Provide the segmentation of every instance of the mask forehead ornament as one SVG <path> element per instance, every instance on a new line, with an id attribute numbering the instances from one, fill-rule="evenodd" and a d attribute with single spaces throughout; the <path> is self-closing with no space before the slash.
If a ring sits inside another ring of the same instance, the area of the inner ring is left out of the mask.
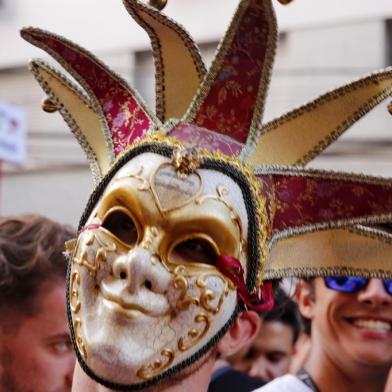
<path id="1" fill-rule="evenodd" d="M 231 326 L 240 309 L 268 310 L 274 303 L 270 284 L 262 284 L 268 244 L 274 243 L 279 233 L 289 233 L 288 239 L 303 233 L 310 227 L 344 229 L 369 222 L 383 222 L 390 216 L 392 204 L 381 204 L 381 195 L 388 193 L 391 184 L 376 180 L 335 178 L 328 173 L 313 173 L 298 168 L 261 166 L 261 164 L 293 164 L 307 161 L 325 148 L 348 127 L 347 115 L 352 122 L 387 96 L 391 89 L 391 71 L 384 71 L 347 86 L 343 94 L 339 91 L 264 126 L 261 122 L 276 44 L 276 23 L 271 0 L 241 0 L 210 69 L 206 71 L 196 45 L 183 28 L 156 9 L 137 0 L 123 0 L 126 9 L 150 36 L 156 67 L 156 113 L 152 113 L 128 84 L 88 51 L 57 35 L 35 28 L 22 29 L 23 38 L 51 54 L 76 80 L 76 84 L 41 60 L 33 60 L 29 67 L 49 98 L 45 106 L 58 109 L 87 155 L 96 185 L 80 221 L 78 238 L 70 248 L 70 262 L 68 276 L 68 315 L 73 342 L 80 365 L 90 377 L 110 388 L 122 390 L 143 389 L 200 361 Z M 311 219 L 304 206 L 313 201 L 314 189 L 341 188 L 338 207 L 328 215 L 319 204 L 314 207 Z M 354 189 L 359 196 L 371 192 L 375 203 L 350 209 L 343 195 L 347 188 Z M 328 117 L 328 105 L 342 106 L 342 101 L 346 107 L 332 124 Z M 328 126 L 318 128 L 311 123 L 316 117 Z M 292 193 L 298 188 L 307 190 L 307 198 Z M 293 188 L 284 185 L 296 181 Z"/>
<path id="2" fill-rule="evenodd" d="M 161 164 L 154 172 L 151 179 L 151 189 L 158 207 L 161 213 L 168 212 L 186 205 L 198 197 L 202 190 L 202 178 L 196 169 L 199 167 L 201 162 L 196 149 L 178 149 L 173 152 L 172 161 Z"/>

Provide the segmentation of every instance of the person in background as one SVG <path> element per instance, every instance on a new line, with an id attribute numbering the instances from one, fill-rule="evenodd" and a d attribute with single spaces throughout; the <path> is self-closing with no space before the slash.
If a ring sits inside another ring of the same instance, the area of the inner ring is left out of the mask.
<path id="1" fill-rule="evenodd" d="M 389 371 L 392 365 L 392 279 L 371 279 L 355 276 L 327 276 L 303 280 L 297 295 L 300 313 L 311 322 L 311 341 L 310 352 L 303 368 L 296 376 L 288 375 L 276 379 L 257 391 L 262 392 L 285 391 L 310 392 L 314 391 L 333 392 L 359 391 L 364 392 L 383 392 L 386 385 Z"/>
<path id="2" fill-rule="evenodd" d="M 278 290 L 275 297 L 276 303 L 275 309 L 270 312 L 265 313 L 262 317 L 263 321 L 256 339 L 249 345 L 241 350 L 228 360 L 235 369 L 246 373 L 250 376 L 258 378 L 265 381 L 270 381 L 277 377 L 281 376 L 288 373 L 292 357 L 295 350 L 295 346 L 301 330 L 301 323 L 300 318 L 296 304 L 282 290 Z"/>
<path id="3" fill-rule="evenodd" d="M 72 378 L 75 361 L 66 320 L 65 303 L 65 280 L 67 265 L 63 252 L 66 242 L 77 235 L 70 227 L 59 224 L 39 215 L 23 215 L 7 218 L 0 218 L 0 373 L 0 392 L 23 392 L 32 391 L 59 392 L 71 390 Z"/>

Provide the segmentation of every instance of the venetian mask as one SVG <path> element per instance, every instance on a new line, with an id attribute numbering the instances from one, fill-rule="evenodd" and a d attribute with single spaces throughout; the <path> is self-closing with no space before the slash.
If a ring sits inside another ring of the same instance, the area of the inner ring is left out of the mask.
<path id="1" fill-rule="evenodd" d="M 89 376 L 109 388 L 124 390 L 141 389 L 179 372 L 198 361 L 215 345 L 232 324 L 238 312 L 244 309 L 266 310 L 271 304 L 270 286 L 262 284 L 268 240 L 271 247 L 283 239 L 283 244 L 300 243 L 303 235 L 338 228 L 346 233 L 363 223 L 384 221 L 390 218 L 390 204 L 382 203 L 391 188 L 388 181 L 340 176 L 303 170 L 298 167 L 263 166 L 305 164 L 329 145 L 362 113 L 369 110 L 390 92 L 391 71 L 383 71 L 334 91 L 267 124 L 261 123 L 276 43 L 276 23 L 271 0 L 240 0 L 238 8 L 210 69 L 206 71 L 197 46 L 183 28 L 159 11 L 137 0 L 123 0 L 127 10 L 151 37 L 155 60 L 157 85 L 156 113 L 152 113 L 129 85 L 88 51 L 57 35 L 33 28 L 23 29 L 22 37 L 51 54 L 77 80 L 78 86 L 43 61 L 34 60 L 29 67 L 49 98 L 44 103 L 45 111 L 60 111 L 88 157 L 96 187 L 80 221 L 78 238 L 70 248 L 70 264 L 68 276 L 68 313 L 73 343 L 80 365 Z M 290 273 L 290 262 L 275 251 L 269 277 L 281 277 Z M 361 200 L 353 206 L 346 194 L 349 189 Z M 306 271 L 312 262 L 308 263 L 295 265 L 295 271 Z M 375 197 L 367 203 L 369 192 Z"/>
<path id="2" fill-rule="evenodd" d="M 177 158 L 171 154 L 182 151 L 161 146 L 161 153 L 150 151 L 147 144 L 143 152 L 131 158 L 111 176 L 106 185 L 93 196 L 98 202 L 88 215 L 74 252 L 70 274 L 70 306 L 73 331 L 81 357 L 88 368 L 101 379 L 111 380 L 115 377 L 116 383 L 126 385 L 142 383 L 182 368 L 190 357 L 196 360 L 209 350 L 226 331 L 237 313 L 237 290 L 233 282 L 216 267 L 219 256 L 231 256 L 240 261 L 244 270 L 248 269 L 248 235 L 257 236 L 257 221 L 255 212 L 261 207 L 250 190 L 248 180 L 238 168 L 222 161 L 203 159 L 185 164 L 186 173 L 180 170 L 184 157 Z M 258 258 L 257 247 L 250 257 Z M 191 164 L 197 167 L 189 170 Z"/>

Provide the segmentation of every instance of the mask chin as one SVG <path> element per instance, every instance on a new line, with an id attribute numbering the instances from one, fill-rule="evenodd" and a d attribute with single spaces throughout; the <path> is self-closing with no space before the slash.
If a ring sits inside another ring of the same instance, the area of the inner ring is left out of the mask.
<path id="1" fill-rule="evenodd" d="M 118 164 L 93 194 L 81 224 L 84 229 L 80 234 L 69 271 L 68 308 L 72 336 L 80 364 L 90 377 L 110 388 L 122 390 L 137 390 L 184 371 L 188 366 L 199 361 L 219 340 L 232 324 L 238 311 L 236 286 L 213 265 L 195 260 L 173 260 L 171 254 L 179 239 L 203 238 L 211 242 L 217 254 L 232 254 L 242 261 L 244 268 L 248 268 L 245 245 L 249 230 L 257 230 L 256 224 L 248 224 L 249 211 L 256 210 L 243 200 L 244 189 L 248 192 L 248 199 L 253 201 L 249 186 L 241 171 L 231 170 L 238 176 L 243 175 L 243 183 L 227 174 L 227 169 L 215 164 L 213 160 L 202 164 L 192 175 L 200 177 L 200 189 L 179 205 L 174 205 L 164 192 L 172 192 L 172 185 L 181 187 L 184 181 L 171 178 L 157 193 L 157 186 L 165 176 L 171 176 L 170 148 L 162 148 L 160 152 L 141 151 L 127 156 L 127 160 Z"/>

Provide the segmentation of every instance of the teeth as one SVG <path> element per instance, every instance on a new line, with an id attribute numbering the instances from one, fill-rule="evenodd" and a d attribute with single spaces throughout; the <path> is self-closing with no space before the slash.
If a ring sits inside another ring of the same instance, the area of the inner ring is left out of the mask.
<path id="1" fill-rule="evenodd" d="M 354 325 L 360 328 L 379 331 L 390 331 L 391 329 L 391 324 L 387 322 L 377 320 L 373 320 L 355 319 L 353 322 Z"/>

